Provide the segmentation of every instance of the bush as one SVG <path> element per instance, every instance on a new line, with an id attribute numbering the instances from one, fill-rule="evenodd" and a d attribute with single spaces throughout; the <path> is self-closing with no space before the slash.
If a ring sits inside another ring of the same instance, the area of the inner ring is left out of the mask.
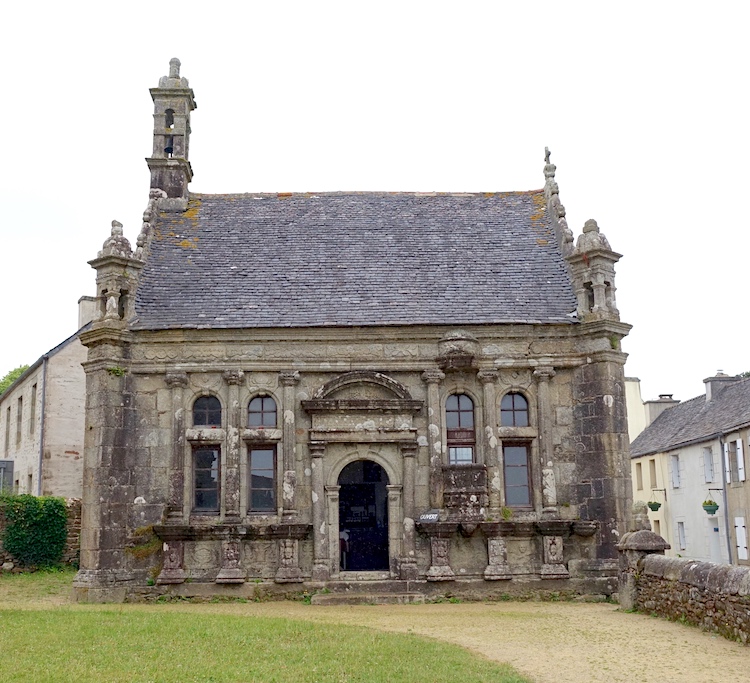
<path id="1" fill-rule="evenodd" d="M 0 506 L 6 518 L 6 528 L 3 540 L 3 548 L 14 557 L 20 565 L 40 567 L 60 564 L 67 539 L 67 514 L 65 501 L 61 498 L 45 497 L 37 497 L 27 494 L 0 497 Z"/>

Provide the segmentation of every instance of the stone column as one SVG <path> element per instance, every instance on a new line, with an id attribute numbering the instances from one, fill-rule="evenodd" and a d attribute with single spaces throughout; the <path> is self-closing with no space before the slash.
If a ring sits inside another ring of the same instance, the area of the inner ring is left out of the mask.
<path id="1" fill-rule="evenodd" d="M 443 454 L 441 419 L 442 412 L 440 403 L 439 384 L 445 377 L 444 373 L 438 369 L 429 369 L 422 372 L 422 378 L 427 385 L 427 408 L 428 440 L 430 471 L 430 504 L 433 509 L 441 509 L 443 505 L 443 491 L 442 468 L 444 459 Z"/>
<path id="2" fill-rule="evenodd" d="M 552 410 L 550 396 L 549 382 L 555 374 L 554 368 L 547 366 L 541 366 L 535 369 L 534 374 L 537 380 L 539 444 L 539 458 L 542 464 L 542 478 L 543 486 L 541 496 L 541 502 L 537 486 L 533 487 L 535 491 L 535 507 L 538 508 L 540 501 L 545 513 L 555 514 L 557 505 L 554 472 L 552 468 L 554 451 L 552 431 Z M 535 473 L 534 481 L 539 481 L 539 477 Z"/>
<path id="3" fill-rule="evenodd" d="M 244 375 L 242 371 L 224 371 L 223 377 L 228 386 L 226 454 L 222 486 L 224 517 L 231 519 L 239 519 L 240 515 L 240 434 L 241 424 L 239 394 L 239 386 L 243 381 Z"/>
<path id="4" fill-rule="evenodd" d="M 417 443 L 405 443 L 400 446 L 403 466 L 403 479 L 404 483 L 403 490 L 403 552 L 400 565 L 400 579 L 405 580 L 416 580 L 418 576 L 418 570 L 416 560 L 416 539 L 415 518 L 416 514 L 415 495 L 415 483 Z"/>
<path id="5" fill-rule="evenodd" d="M 325 442 L 310 442 L 309 447 L 311 458 L 311 466 L 313 538 L 313 559 L 312 580 L 317 581 L 327 581 L 330 576 L 330 567 L 327 543 L 328 538 L 325 515 L 325 490 L 323 466 L 323 458 L 326 446 Z"/>
<path id="6" fill-rule="evenodd" d="M 331 574 L 336 575 L 341 569 L 340 542 L 339 509 L 339 504 L 340 486 L 336 485 L 325 486 L 326 504 L 327 517 L 328 521 L 327 527 L 328 541 L 328 556 L 330 559 L 330 568 Z"/>
<path id="7" fill-rule="evenodd" d="M 169 469 L 169 481 L 167 519 L 176 522 L 182 520 L 184 514 L 189 514 L 189 508 L 185 511 L 185 412 L 183 402 L 183 390 L 187 383 L 187 374 L 179 371 L 168 371 L 165 378 L 167 386 L 171 388 L 172 420 L 172 445 Z"/>
<path id="8" fill-rule="evenodd" d="M 295 406 L 295 388 L 300 378 L 298 371 L 286 371 L 279 374 L 279 381 L 283 388 L 283 439 L 282 443 L 283 455 L 283 470 L 282 495 L 283 517 L 287 519 L 293 519 L 297 516 L 296 503 L 296 490 L 297 478 L 295 453 L 296 455 Z"/>
<path id="9" fill-rule="evenodd" d="M 398 485 L 386 485 L 388 505 L 388 529 L 389 563 L 390 568 L 394 568 L 394 561 L 399 562 L 402 556 L 402 535 L 401 530 L 402 510 L 401 506 L 402 502 L 402 486 Z"/>
<path id="10" fill-rule="evenodd" d="M 484 438 L 482 442 L 484 463 L 487 469 L 487 475 L 490 513 L 495 517 L 499 516 L 499 512 L 501 505 L 502 477 L 499 468 L 500 459 L 498 454 L 499 444 L 497 436 L 496 384 L 498 376 L 498 371 L 488 369 L 478 371 L 477 376 L 483 386 L 483 406 Z"/>

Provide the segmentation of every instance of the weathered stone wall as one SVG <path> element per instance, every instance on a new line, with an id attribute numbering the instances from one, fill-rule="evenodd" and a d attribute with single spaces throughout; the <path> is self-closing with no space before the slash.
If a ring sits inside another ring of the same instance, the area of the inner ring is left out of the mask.
<path id="1" fill-rule="evenodd" d="M 637 608 L 643 611 L 696 625 L 706 630 L 717 632 L 726 637 L 747 644 L 750 639 L 750 568 L 655 555 L 647 555 L 640 564 L 641 569 L 636 578 Z"/>
<path id="2" fill-rule="evenodd" d="M 78 565 L 78 561 L 80 542 L 81 518 L 81 500 L 75 498 L 66 500 L 67 514 L 67 540 L 62 559 L 63 564 Z M 6 518 L 0 507 L 0 564 L 11 563 L 15 564 L 14 558 L 3 548 L 2 541 L 6 526 Z"/>

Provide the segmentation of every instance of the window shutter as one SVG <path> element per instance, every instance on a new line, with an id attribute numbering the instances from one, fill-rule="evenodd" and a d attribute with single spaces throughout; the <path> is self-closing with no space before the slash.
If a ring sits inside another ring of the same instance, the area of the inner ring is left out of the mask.
<path id="1" fill-rule="evenodd" d="M 734 519 L 738 558 L 740 560 L 748 560 L 747 532 L 744 517 L 735 517 Z"/>
<path id="2" fill-rule="evenodd" d="M 737 461 L 738 477 L 740 481 L 745 481 L 746 478 L 745 473 L 745 464 L 744 459 L 743 444 L 741 439 L 737 439 L 736 444 L 736 455 Z"/>
<path id="3" fill-rule="evenodd" d="M 724 443 L 724 461 L 725 477 L 726 483 L 731 483 L 731 471 L 729 451 L 729 447 L 728 443 Z"/>

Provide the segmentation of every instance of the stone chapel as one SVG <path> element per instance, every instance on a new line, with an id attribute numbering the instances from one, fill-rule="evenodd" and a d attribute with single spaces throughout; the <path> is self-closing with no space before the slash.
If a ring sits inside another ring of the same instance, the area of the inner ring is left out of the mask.
<path id="1" fill-rule="evenodd" d="M 147 160 L 152 188 L 134 249 L 117 221 L 91 266 L 96 270 L 98 311 L 92 326 L 79 337 L 88 350 L 81 565 L 73 587 L 78 600 L 115 601 L 168 593 L 184 596 L 358 590 L 405 594 L 486 596 L 548 590 L 608 594 L 617 590 L 616 543 L 627 528 L 631 496 L 621 340 L 631 327 L 620 321 L 615 301 L 615 254 L 594 220 L 587 221 L 577 241 L 568 227 L 548 151 L 545 157 L 543 189 L 520 192 L 460 193 L 356 192 L 205 195 L 192 193 L 189 151 L 194 95 L 175 58 L 151 94 L 154 104 L 153 152 Z"/>

